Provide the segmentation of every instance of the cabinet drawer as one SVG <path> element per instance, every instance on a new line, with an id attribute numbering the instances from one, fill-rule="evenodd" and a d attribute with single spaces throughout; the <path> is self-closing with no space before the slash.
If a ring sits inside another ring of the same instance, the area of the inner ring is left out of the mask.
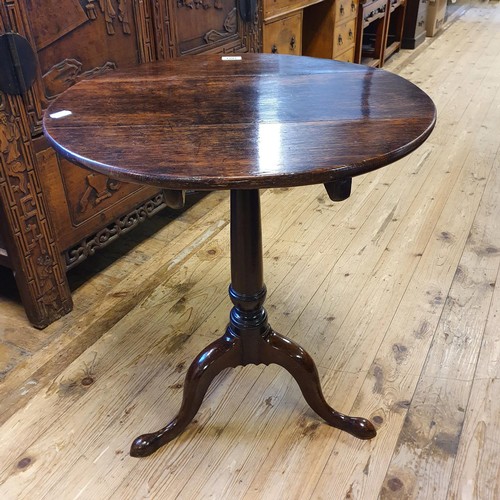
<path id="1" fill-rule="evenodd" d="M 291 15 L 263 25 L 263 52 L 284 54 L 301 55 L 302 49 L 302 10 Z"/>
<path id="2" fill-rule="evenodd" d="M 356 17 L 346 22 L 336 25 L 334 29 L 333 38 L 333 58 L 336 58 L 337 55 L 342 53 L 354 45 L 355 41 Z"/>
<path id="3" fill-rule="evenodd" d="M 352 63 L 354 62 L 355 52 L 355 46 L 353 46 L 346 51 L 336 56 L 335 55 L 335 60 Z"/>
<path id="4" fill-rule="evenodd" d="M 359 0 L 335 0 L 335 23 L 339 23 L 357 16 Z"/>

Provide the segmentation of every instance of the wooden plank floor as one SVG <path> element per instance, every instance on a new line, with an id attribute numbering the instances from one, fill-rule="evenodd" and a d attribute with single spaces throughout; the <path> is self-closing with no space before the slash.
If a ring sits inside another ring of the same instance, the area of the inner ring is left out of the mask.
<path id="1" fill-rule="evenodd" d="M 438 104 L 438 125 L 428 141 L 410 156 L 386 168 L 354 180 L 353 195 L 344 203 L 331 203 L 321 186 L 264 191 L 262 197 L 267 305 L 273 328 L 301 343 L 316 358 L 327 399 L 337 410 L 373 419 L 379 435 L 367 443 L 327 426 L 307 407 L 291 376 L 278 367 L 251 366 L 223 372 L 214 382 L 195 421 L 182 436 L 151 457 L 137 460 L 127 454 L 132 439 L 139 433 L 155 430 L 169 421 L 180 405 L 183 378 L 189 362 L 207 343 L 221 334 L 229 314 L 228 193 L 212 193 L 179 215 L 166 214 L 71 273 L 76 310 L 41 332 L 29 327 L 13 291 L 0 294 L 0 499 L 138 499 L 376 499 L 500 499 L 500 293 L 497 285 L 500 260 L 500 3 L 473 5 L 422 49 L 396 56 L 388 67 L 421 86 Z"/>

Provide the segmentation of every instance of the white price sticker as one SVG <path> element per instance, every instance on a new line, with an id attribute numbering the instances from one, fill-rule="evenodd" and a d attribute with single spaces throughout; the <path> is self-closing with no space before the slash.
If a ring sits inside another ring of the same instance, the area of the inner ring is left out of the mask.
<path id="1" fill-rule="evenodd" d="M 223 56 L 220 58 L 224 61 L 237 61 L 242 60 L 242 57 L 240 56 Z"/>
<path id="2" fill-rule="evenodd" d="M 68 116 L 72 114 L 72 112 L 68 110 L 61 110 L 63 111 L 56 112 L 49 115 L 51 119 L 52 118 L 55 119 L 62 118 Z"/>

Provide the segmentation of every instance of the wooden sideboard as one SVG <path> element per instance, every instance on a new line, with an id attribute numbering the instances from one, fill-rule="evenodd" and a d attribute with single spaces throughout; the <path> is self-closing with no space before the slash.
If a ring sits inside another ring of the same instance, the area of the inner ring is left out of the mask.
<path id="1" fill-rule="evenodd" d="M 182 206 L 183 192 L 163 191 L 115 181 L 77 167 L 60 157 L 46 142 L 41 126 L 44 110 L 50 101 L 70 86 L 85 78 L 119 68 L 155 60 L 205 52 L 225 53 L 259 51 L 262 43 L 261 20 L 256 4 L 244 4 L 251 19 L 246 23 L 240 14 L 242 0 L 167 0 L 0 0 L 0 33 L 13 32 L 22 35 L 35 51 L 38 71 L 34 83 L 24 95 L 0 95 L 0 264 L 12 268 L 27 315 L 34 326 L 42 328 L 72 309 L 72 302 L 66 275 L 67 270 L 166 206 Z"/>
<path id="2" fill-rule="evenodd" d="M 349 62 L 354 62 L 357 27 L 357 19 L 359 4 L 359 0 L 326 0 L 321 3 L 310 7 L 304 11 L 304 48 L 303 53 L 310 56 L 334 59 Z"/>
<path id="3" fill-rule="evenodd" d="M 262 26 L 263 36 L 263 52 L 284 54 L 299 55 L 303 55 L 303 43 L 302 41 L 303 33 L 306 29 L 304 22 L 305 11 L 307 7 L 324 1 L 322 0 L 263 0 L 262 5 L 262 16 L 263 22 Z"/>

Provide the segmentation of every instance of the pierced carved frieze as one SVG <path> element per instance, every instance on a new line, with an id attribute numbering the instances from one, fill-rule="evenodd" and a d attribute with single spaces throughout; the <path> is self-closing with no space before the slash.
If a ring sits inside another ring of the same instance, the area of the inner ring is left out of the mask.
<path id="1" fill-rule="evenodd" d="M 90 174 L 85 178 L 87 186 L 79 201 L 78 209 L 83 214 L 90 206 L 95 207 L 105 200 L 109 198 L 120 189 L 121 182 L 112 180 L 105 176 L 93 174 Z"/>
<path id="2" fill-rule="evenodd" d="M 37 326 L 42 327 L 71 309 L 71 298 L 60 265 L 60 257 L 48 222 L 40 184 L 33 164 L 34 160 L 29 140 L 24 141 L 27 131 L 21 129 L 27 124 L 12 111 L 21 109 L 18 96 L 0 96 L 0 161 L 0 200 L 6 220 L 2 222 L 9 231 L 9 244 L 15 251 L 8 254 L 18 256 L 18 264 L 24 274 L 27 290 L 21 290 L 21 294 L 29 295 L 31 304 L 28 312 Z M 11 100 L 17 106 L 6 106 Z"/>
<path id="3" fill-rule="evenodd" d="M 98 8 L 103 15 L 106 25 L 106 30 L 109 35 L 115 35 L 115 20 L 117 19 L 121 24 L 123 33 L 129 35 L 131 32 L 127 8 L 127 0 L 115 0 L 114 2 L 111 0 L 87 0 L 87 3 L 85 7 L 88 19 L 94 22 L 98 17 Z"/>
<path id="4" fill-rule="evenodd" d="M 82 69 L 83 64 L 78 59 L 67 58 L 53 66 L 43 76 L 43 80 L 47 99 L 52 99 L 74 84 L 86 78 L 111 71 L 117 68 L 116 63 L 108 61 L 102 65 L 83 72 Z"/>
<path id="5" fill-rule="evenodd" d="M 215 43 L 223 39 L 233 35 L 237 33 L 238 26 L 237 19 L 237 9 L 233 8 L 228 14 L 225 19 L 223 25 L 224 31 L 211 30 L 205 34 L 203 38 L 206 44 L 210 44 Z"/>
<path id="6" fill-rule="evenodd" d="M 65 252 L 64 255 L 66 266 L 68 270 L 72 268 L 89 257 L 95 254 L 95 252 L 108 245 L 119 237 L 154 215 L 167 206 L 164 193 L 160 192 L 152 198 L 126 215 L 116 220 L 105 228 L 92 236 L 83 240 L 76 245 Z"/>

